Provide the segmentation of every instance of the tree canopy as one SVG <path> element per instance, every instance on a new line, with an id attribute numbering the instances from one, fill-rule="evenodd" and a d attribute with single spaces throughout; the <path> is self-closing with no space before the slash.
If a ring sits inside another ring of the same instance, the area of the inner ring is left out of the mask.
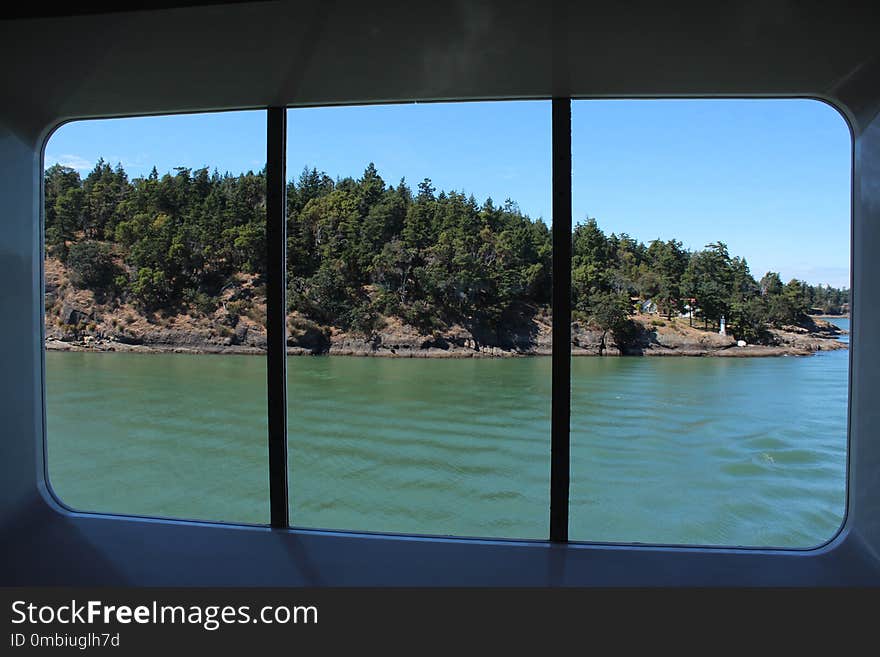
<path id="1" fill-rule="evenodd" d="M 510 198 L 499 206 L 490 198 L 481 203 L 460 191 L 438 191 L 428 178 L 412 189 L 404 180 L 388 185 L 371 162 L 359 178 L 334 178 L 309 167 L 287 186 L 288 299 L 290 308 L 322 324 L 370 334 L 384 317 L 395 316 L 426 331 L 452 324 L 497 326 L 516 308 L 550 306 L 552 254 L 550 230 L 542 219 L 525 216 Z M 138 304 L 147 310 L 188 308 L 208 312 L 218 304 L 221 291 L 239 272 L 261 278 L 265 271 L 265 170 L 235 175 L 181 167 L 160 176 L 154 167 L 148 176 L 130 178 L 121 166 L 112 167 L 101 159 L 84 179 L 74 170 L 55 164 L 45 174 L 46 251 L 66 262 L 74 284 Z M 575 226 L 572 236 L 572 300 L 575 317 L 615 332 L 635 309 L 634 300 L 651 300 L 659 312 L 670 317 L 691 307 L 707 327 L 725 318 L 734 335 L 757 340 L 768 327 L 796 323 L 812 309 L 836 314 L 848 303 L 849 291 L 792 280 L 784 284 L 778 273 L 768 272 L 757 282 L 744 259 L 730 254 L 727 245 L 717 241 L 691 253 L 677 240 L 640 242 L 626 234 L 605 234 L 593 218 Z"/>

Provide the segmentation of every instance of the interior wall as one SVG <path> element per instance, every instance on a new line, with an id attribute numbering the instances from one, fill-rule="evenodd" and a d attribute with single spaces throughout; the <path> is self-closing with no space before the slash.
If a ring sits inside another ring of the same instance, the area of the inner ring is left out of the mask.
<path id="1" fill-rule="evenodd" d="M 877 19 L 826 3 L 813 6 L 781 1 L 743 2 L 732 8 L 639 3 L 623 6 L 462 0 L 439 3 L 269 2 L 78 17 L 0 22 L 0 52 L 5 63 L 0 94 L 0 268 L 6 281 L 0 299 L 0 582 L 5 584 L 402 585 L 691 584 L 695 585 L 880 584 L 880 412 L 871 392 L 880 374 L 878 335 L 880 309 L 880 264 L 872 255 L 880 246 L 880 139 Z M 63 512 L 45 490 L 43 457 L 41 236 L 39 219 L 42 145 L 54 127 L 72 118 L 326 103 L 499 98 L 544 98 L 556 95 L 583 97 L 678 95 L 810 96 L 834 101 L 854 131 L 853 333 L 849 511 L 845 528 L 832 543 L 814 552 L 597 546 L 365 536 L 109 517 Z"/>

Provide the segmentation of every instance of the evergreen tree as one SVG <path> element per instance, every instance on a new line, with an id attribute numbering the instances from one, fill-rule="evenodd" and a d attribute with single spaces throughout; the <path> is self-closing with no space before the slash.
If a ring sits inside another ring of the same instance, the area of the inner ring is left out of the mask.
<path id="1" fill-rule="evenodd" d="M 429 179 L 422 180 L 414 194 L 405 181 L 389 187 L 371 162 L 360 177 L 335 180 L 311 167 L 287 185 L 289 310 L 326 325 L 370 334 L 385 316 L 393 316 L 427 331 L 457 324 L 500 330 L 507 318 L 549 306 L 552 292 L 552 239 L 545 222 L 526 216 L 510 198 L 501 207 L 489 199 L 482 203 L 460 191 L 437 191 Z M 265 170 L 236 175 L 182 167 L 160 176 L 155 166 L 147 176 L 130 179 L 123 169 L 100 160 L 83 181 L 74 170 L 55 164 L 45 174 L 45 227 L 47 254 L 66 259 L 74 284 L 103 293 L 112 292 L 149 310 L 212 312 L 221 301 L 221 291 L 242 276 L 251 277 L 258 288 L 266 271 Z M 764 339 L 767 327 L 801 323 L 811 307 L 838 313 L 849 304 L 849 291 L 792 280 L 785 286 L 775 271 L 755 282 L 744 259 L 732 255 L 721 241 L 689 254 L 678 240 L 654 240 L 647 246 L 625 233 L 606 236 L 593 217 L 573 228 L 571 281 L 574 317 L 592 324 L 620 343 L 631 329 L 632 297 L 650 300 L 670 319 L 692 296 L 707 326 L 726 316 L 731 332 L 750 341 Z"/>

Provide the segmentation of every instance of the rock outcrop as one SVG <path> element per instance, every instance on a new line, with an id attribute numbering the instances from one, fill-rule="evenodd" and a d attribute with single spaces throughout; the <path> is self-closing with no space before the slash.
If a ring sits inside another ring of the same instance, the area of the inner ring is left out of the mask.
<path id="1" fill-rule="evenodd" d="M 115 300 L 98 300 L 91 291 L 76 289 L 68 280 L 62 264 L 49 258 L 46 262 L 46 348 L 54 350 L 262 354 L 266 351 L 265 300 L 252 277 L 241 275 L 236 283 L 224 289 L 219 307 L 210 314 L 179 312 L 175 314 L 146 313 L 134 306 Z M 552 321 L 548 309 L 525 305 L 514 310 L 496 326 L 455 324 L 439 330 L 424 331 L 393 317 L 384 318 L 379 329 L 369 336 L 321 325 L 293 311 L 288 318 L 287 353 L 293 355 L 342 355 L 419 358 L 468 358 L 549 355 L 552 350 Z M 845 332 L 825 320 L 812 318 L 800 325 L 769 331 L 766 344 L 740 346 L 733 336 L 720 335 L 715 331 L 690 326 L 686 318 L 665 319 L 653 314 L 634 316 L 624 337 L 577 321 L 570 326 L 573 356 L 716 356 L 726 357 L 803 355 L 822 350 L 847 349 L 847 345 L 838 339 Z"/>

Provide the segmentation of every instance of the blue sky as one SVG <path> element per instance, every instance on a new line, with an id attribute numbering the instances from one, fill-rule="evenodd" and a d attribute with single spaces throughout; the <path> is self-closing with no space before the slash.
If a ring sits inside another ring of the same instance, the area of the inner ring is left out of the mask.
<path id="1" fill-rule="evenodd" d="M 834 109 L 814 100 L 585 100 L 572 103 L 574 222 L 594 216 L 605 232 L 625 232 L 641 240 L 678 238 L 693 250 L 718 239 L 727 243 L 732 253 L 746 257 L 756 278 L 773 268 L 787 280 L 792 277 L 839 286 L 848 286 L 851 149 L 849 129 Z M 371 160 L 388 184 L 406 178 L 412 187 L 428 176 L 438 189 L 466 191 L 482 201 L 490 195 L 498 204 L 511 197 L 525 214 L 551 221 L 550 102 L 524 101 L 292 109 L 289 113 L 288 173 L 295 178 L 305 166 L 314 166 L 332 176 L 359 176 Z M 99 158 L 122 164 L 131 176 L 145 175 L 155 164 L 161 174 L 177 166 L 214 168 L 235 173 L 263 168 L 265 160 L 265 113 L 256 111 L 74 122 L 61 127 L 46 144 L 46 166 L 59 162 L 87 173 Z"/>

